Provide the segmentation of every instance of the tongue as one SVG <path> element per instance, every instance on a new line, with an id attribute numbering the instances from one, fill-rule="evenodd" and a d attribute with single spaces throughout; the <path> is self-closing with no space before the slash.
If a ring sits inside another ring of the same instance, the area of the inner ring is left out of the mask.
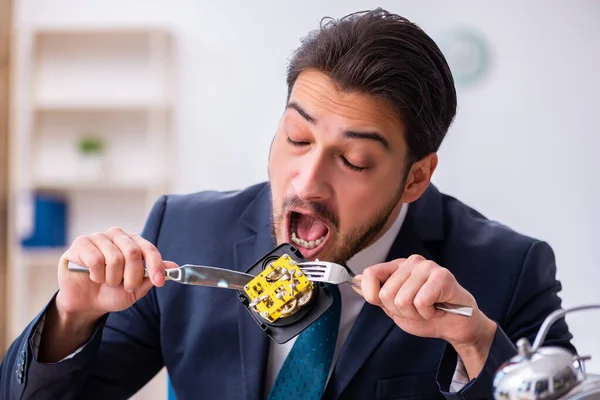
<path id="1" fill-rule="evenodd" d="M 296 232 L 298 237 L 305 240 L 309 242 L 314 241 L 322 237 L 327 233 L 328 229 L 326 225 L 321 221 L 313 217 L 300 214 L 298 214 L 296 225 Z"/>

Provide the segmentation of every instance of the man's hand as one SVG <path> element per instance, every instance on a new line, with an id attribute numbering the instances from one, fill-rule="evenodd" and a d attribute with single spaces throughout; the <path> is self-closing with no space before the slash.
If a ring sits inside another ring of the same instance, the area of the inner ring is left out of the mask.
<path id="1" fill-rule="evenodd" d="M 86 342 L 92 334 L 96 322 L 105 314 L 127 309 L 146 294 L 154 286 L 163 286 L 165 281 L 165 268 L 178 267 L 175 263 L 165 261 L 155 246 L 138 235 L 126 233 L 117 226 L 103 232 L 77 238 L 60 259 L 58 267 L 58 275 L 59 291 L 52 306 L 47 310 L 46 319 L 41 339 L 38 360 L 44 362 L 56 362 L 71 353 Z M 74 272 L 67 269 L 69 261 L 88 267 L 89 273 Z M 149 273 L 149 278 L 144 278 L 144 266 L 143 261 Z"/>
<path id="2" fill-rule="evenodd" d="M 456 350 L 465 365 L 470 379 L 475 378 L 483 368 L 496 330 L 496 324 L 480 311 L 473 296 L 458 283 L 453 275 L 446 269 L 418 255 L 414 255 L 406 259 L 400 259 L 368 267 L 357 279 L 361 281 L 361 289 L 356 291 L 364 297 L 367 302 L 380 307 L 402 330 L 415 336 L 441 338 L 450 343 Z M 465 317 L 434 309 L 434 303 L 451 303 L 474 307 L 472 317 Z"/>

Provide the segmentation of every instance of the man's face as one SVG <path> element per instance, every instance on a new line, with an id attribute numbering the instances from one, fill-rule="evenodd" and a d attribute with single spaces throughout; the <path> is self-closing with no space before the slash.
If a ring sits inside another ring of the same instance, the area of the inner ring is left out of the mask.
<path id="1" fill-rule="evenodd" d="M 272 191 L 273 215 L 273 233 L 278 244 L 285 242 L 293 243 L 308 260 L 318 259 L 344 263 L 356 253 L 377 239 L 396 217 L 401 205 L 407 153 L 403 124 L 388 105 L 370 95 L 341 91 L 325 74 L 315 71 L 305 71 L 298 77 L 272 143 L 269 158 L 269 175 Z"/>

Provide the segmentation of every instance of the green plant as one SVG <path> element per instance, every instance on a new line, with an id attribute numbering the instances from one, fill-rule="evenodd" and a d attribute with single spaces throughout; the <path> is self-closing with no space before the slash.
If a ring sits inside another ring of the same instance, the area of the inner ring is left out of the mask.
<path id="1" fill-rule="evenodd" d="M 99 138 L 95 137 L 85 137 L 80 139 L 78 145 L 80 151 L 85 154 L 98 154 L 102 153 L 104 149 L 104 145 L 103 141 Z"/>

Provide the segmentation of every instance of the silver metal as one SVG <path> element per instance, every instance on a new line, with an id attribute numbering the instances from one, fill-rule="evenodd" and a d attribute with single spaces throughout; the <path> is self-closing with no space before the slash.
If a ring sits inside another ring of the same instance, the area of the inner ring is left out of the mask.
<path id="1" fill-rule="evenodd" d="M 339 285 L 345 283 L 349 284 L 357 289 L 361 288 L 360 284 L 346 267 L 336 263 L 316 260 L 313 262 L 305 262 L 297 264 L 310 281 L 323 282 Z M 471 317 L 473 313 L 473 308 L 469 306 L 446 303 L 437 303 L 433 306 L 439 310 L 467 317 Z"/>
<path id="2" fill-rule="evenodd" d="M 360 290 L 360 283 L 354 279 L 354 277 L 348 269 L 342 265 L 331 262 L 326 262 L 317 260 L 313 262 L 308 262 L 296 263 L 309 280 L 313 281 L 324 282 L 338 285 L 344 283 L 346 283 Z"/>
<path id="3" fill-rule="evenodd" d="M 600 305 L 587 305 L 564 310 L 558 310 L 547 316 L 539 330 L 533 345 L 525 338 L 521 338 L 517 343 L 518 354 L 505 363 L 496 374 L 493 383 L 495 400 L 527 399 L 536 400 L 540 399 L 549 400 L 583 400 L 600 399 L 600 375 L 586 373 L 584 363 L 592 357 L 574 354 L 563 348 L 555 346 L 541 346 L 552 324 L 570 312 L 594 309 L 600 309 Z"/>
<path id="4" fill-rule="evenodd" d="M 186 264 L 177 268 L 165 269 L 165 278 L 183 284 L 205 286 L 215 287 L 239 290 L 243 290 L 245 286 L 255 277 L 249 274 L 237 271 L 208 266 Z M 90 272 L 87 267 L 69 261 L 68 266 L 68 270 L 76 272 Z M 148 270 L 144 268 L 144 276 L 148 278 Z"/>

